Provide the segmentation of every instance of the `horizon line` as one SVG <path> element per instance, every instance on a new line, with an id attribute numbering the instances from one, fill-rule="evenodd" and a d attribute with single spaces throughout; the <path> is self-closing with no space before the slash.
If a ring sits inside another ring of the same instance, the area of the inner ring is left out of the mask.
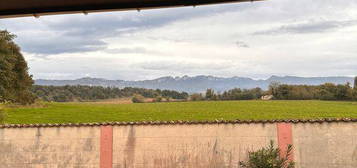
<path id="1" fill-rule="evenodd" d="M 355 77 L 351 75 L 339 76 L 306 76 L 288 75 L 270 75 L 269 77 L 265 78 L 257 78 L 240 76 L 236 76 L 226 77 L 210 75 L 195 75 L 191 76 L 187 75 L 182 75 L 184 76 L 163 76 L 155 78 L 149 79 L 128 80 L 118 79 L 112 79 L 97 77 L 92 77 L 88 76 L 75 78 L 71 79 L 46 79 L 42 78 L 32 79 L 35 80 L 62 80 L 60 81 L 67 80 L 78 80 L 87 78 L 94 79 L 99 79 L 115 81 L 141 81 L 156 80 L 162 78 L 182 78 L 187 77 L 192 78 L 205 76 L 203 77 L 211 77 L 224 79 L 237 78 L 246 78 L 254 80 L 267 80 L 273 77 L 278 77 L 282 78 L 287 77 L 308 78 L 351 78 Z"/>

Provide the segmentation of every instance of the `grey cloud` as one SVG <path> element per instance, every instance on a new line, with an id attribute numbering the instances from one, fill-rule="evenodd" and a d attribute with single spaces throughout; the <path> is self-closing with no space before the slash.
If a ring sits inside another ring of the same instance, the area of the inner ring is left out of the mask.
<path id="1" fill-rule="evenodd" d="M 191 19 L 196 17 L 200 17 L 237 10 L 241 11 L 251 6 L 249 2 L 237 5 L 234 4 L 192 8 L 181 8 L 143 11 L 137 14 L 130 12 L 121 12 L 98 14 L 89 14 L 89 16 L 77 15 L 53 16 L 40 18 L 38 23 L 32 20 L 34 25 L 25 26 L 17 23 L 12 23 L 12 21 L 0 21 L 0 25 L 3 27 L 9 26 L 10 28 L 20 32 L 17 40 L 24 52 L 35 54 L 46 55 L 66 53 L 71 53 L 102 50 L 107 48 L 108 44 L 102 40 L 111 37 L 120 37 L 121 35 L 161 26 L 177 21 L 187 19 Z M 38 35 L 31 34 L 31 31 L 40 32 L 56 32 L 57 35 L 48 36 L 40 38 L 38 36 L 45 36 L 45 34 L 37 33 Z M 15 19 L 14 22 L 18 22 L 22 19 Z M 35 25 L 37 24 L 44 24 L 41 26 Z M 37 27 L 32 30 L 31 27 Z M 26 17 L 24 20 L 29 21 Z M 31 20 L 27 23 L 32 23 Z"/>
<path id="2" fill-rule="evenodd" d="M 357 24 L 357 20 L 350 20 L 346 21 L 321 21 L 315 22 L 317 21 L 312 21 L 305 23 L 292 24 L 284 25 L 280 27 L 273 29 L 255 32 L 253 35 L 269 35 L 290 34 L 295 34 L 316 33 L 320 33 L 338 29 L 346 27 L 355 25 Z"/>
<path id="3" fill-rule="evenodd" d="M 21 46 L 25 52 L 30 53 L 39 54 L 39 56 L 47 57 L 48 55 L 52 55 L 65 53 L 69 53 L 88 52 L 93 51 L 102 50 L 106 48 L 106 43 L 103 42 L 99 40 L 94 40 L 79 38 L 71 39 L 73 38 L 63 37 L 58 37 L 58 40 L 46 39 L 42 41 L 27 39 L 21 41 Z"/>

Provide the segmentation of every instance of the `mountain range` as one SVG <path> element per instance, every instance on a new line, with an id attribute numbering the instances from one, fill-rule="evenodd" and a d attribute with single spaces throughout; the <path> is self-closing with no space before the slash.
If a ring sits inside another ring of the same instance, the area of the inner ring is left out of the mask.
<path id="1" fill-rule="evenodd" d="M 269 84 L 273 82 L 278 82 L 284 84 L 296 84 L 317 85 L 325 83 L 345 84 L 345 83 L 349 82 L 353 84 L 353 77 L 308 77 L 286 76 L 271 76 L 270 78 L 263 80 L 255 80 L 250 78 L 238 77 L 224 78 L 222 77 L 206 76 L 201 75 L 192 77 L 187 76 L 177 77 L 163 77 L 151 80 L 132 81 L 118 80 L 111 80 L 99 78 L 89 78 L 89 77 L 72 80 L 49 80 L 41 79 L 35 80 L 35 85 L 50 85 L 54 86 L 75 85 L 103 86 L 106 87 L 117 87 L 121 88 L 128 87 L 135 87 L 153 89 L 165 89 L 172 90 L 183 91 L 191 93 L 204 92 L 208 88 L 214 89 L 216 91 L 220 92 L 231 89 L 236 88 L 248 89 L 251 88 L 259 87 L 263 89 L 268 89 Z"/>

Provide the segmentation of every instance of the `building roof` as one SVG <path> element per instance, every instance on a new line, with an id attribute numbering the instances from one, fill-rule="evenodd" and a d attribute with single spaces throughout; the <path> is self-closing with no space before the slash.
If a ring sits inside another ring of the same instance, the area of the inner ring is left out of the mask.
<path id="1" fill-rule="evenodd" d="M 65 123 L 33 124 L 10 124 L 0 125 L 0 129 L 5 128 L 40 128 L 45 127 L 43 128 L 50 127 L 83 127 L 106 126 L 122 126 L 145 125 L 201 125 L 234 124 L 273 124 L 280 123 L 303 124 L 313 124 L 336 123 L 357 123 L 357 118 L 322 118 L 320 119 L 302 119 L 270 120 L 223 120 L 201 121 L 151 121 L 129 122 L 112 122 L 90 123 Z"/>
<path id="2" fill-rule="evenodd" d="M 33 16 L 37 17 L 41 15 L 61 14 L 70 13 L 82 13 L 95 12 L 106 11 L 129 10 L 136 10 L 158 8 L 173 7 L 188 6 L 192 6 L 210 4 L 225 3 L 255 1 L 260 1 L 258 0 L 0 0 L 0 18 L 18 17 L 29 16 Z"/>

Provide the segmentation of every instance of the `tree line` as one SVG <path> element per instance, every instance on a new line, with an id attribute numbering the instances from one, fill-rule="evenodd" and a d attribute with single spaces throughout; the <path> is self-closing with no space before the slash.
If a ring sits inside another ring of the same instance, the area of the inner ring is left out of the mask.
<path id="1" fill-rule="evenodd" d="M 136 102 L 145 102 L 143 98 L 153 98 L 153 101 L 158 102 L 165 100 L 175 99 L 192 101 L 217 100 L 254 100 L 261 99 L 262 96 L 267 95 L 272 95 L 273 99 L 280 100 L 346 100 L 344 101 L 353 100 L 357 100 L 357 76 L 355 79 L 354 86 L 350 86 L 350 83 L 342 84 L 337 84 L 327 83 L 320 85 L 296 85 L 280 84 L 275 82 L 271 83 L 268 90 L 264 90 L 260 88 L 246 89 L 235 88 L 221 93 L 216 92 L 212 89 L 207 89 L 205 93 L 194 93 L 190 95 L 185 92 L 181 92 L 170 90 L 136 88 L 128 87 L 121 89 L 120 88 L 96 86 L 85 86 L 81 85 L 73 86 L 44 86 L 34 85 L 32 88 L 32 92 L 35 97 L 44 101 L 64 102 L 79 101 L 93 101 L 97 100 L 121 98 L 134 97 Z"/>
<path id="2" fill-rule="evenodd" d="M 39 99 L 44 101 L 55 102 L 71 102 L 75 101 L 79 102 L 84 101 L 91 101 L 108 99 L 123 98 L 133 97 L 133 102 L 140 103 L 145 102 L 144 98 L 153 98 L 153 101 L 158 102 L 164 101 L 164 100 L 168 101 L 172 99 L 181 100 L 195 101 L 210 100 L 249 100 L 258 99 L 262 96 L 268 92 L 266 92 L 259 88 L 249 89 L 240 89 L 238 88 L 226 91 L 221 94 L 217 93 L 212 89 L 207 89 L 206 94 L 202 94 L 196 93 L 190 95 L 185 92 L 181 92 L 170 90 L 151 89 L 139 88 L 127 87 L 122 89 L 113 87 L 91 86 L 79 85 L 71 86 L 73 85 L 61 86 L 48 86 L 34 85 L 32 88 L 32 93 Z"/>
<path id="3" fill-rule="evenodd" d="M 131 97 L 135 95 L 141 95 L 145 98 L 151 98 L 162 97 L 174 99 L 187 99 L 189 96 L 189 94 L 185 92 L 180 92 L 169 90 L 151 89 L 137 88 L 127 87 L 122 89 L 118 88 L 111 87 L 93 86 L 85 86 L 81 85 L 71 86 L 70 85 L 64 86 L 45 86 L 33 85 L 32 90 L 33 94 L 39 99 L 46 101 L 62 102 L 83 101 L 91 101 L 107 99 L 124 98 Z"/>
<path id="4" fill-rule="evenodd" d="M 207 89 L 205 94 L 201 94 L 197 93 L 191 95 L 190 98 L 191 101 L 214 100 L 252 100 L 261 99 L 262 96 L 267 95 L 272 95 L 272 98 L 278 100 L 342 100 L 346 101 L 357 100 L 357 77 L 355 77 L 354 84 L 352 87 L 350 83 L 343 84 L 339 84 L 327 83 L 319 85 L 294 85 L 282 84 L 275 82 L 271 83 L 268 90 L 265 91 L 260 88 L 248 89 L 241 89 L 237 88 L 226 91 L 222 93 L 218 93 L 211 89 Z"/>
<path id="5" fill-rule="evenodd" d="M 190 100 L 193 101 L 212 100 L 251 100 L 260 99 L 265 93 L 266 95 L 266 91 L 264 91 L 260 88 L 246 89 L 235 88 L 230 90 L 229 90 L 222 93 L 215 92 L 213 89 L 207 89 L 205 93 L 206 94 L 196 93 L 195 93 L 190 96 Z"/>
<path id="6" fill-rule="evenodd" d="M 353 100 L 357 100 L 357 78 L 356 76 L 353 88 L 349 83 L 343 84 L 339 84 L 327 83 L 320 85 L 316 86 L 308 85 L 294 85 L 278 84 L 274 83 L 270 85 L 269 89 L 269 93 L 273 95 L 275 99 L 284 100 L 344 100 L 348 101 Z"/>

